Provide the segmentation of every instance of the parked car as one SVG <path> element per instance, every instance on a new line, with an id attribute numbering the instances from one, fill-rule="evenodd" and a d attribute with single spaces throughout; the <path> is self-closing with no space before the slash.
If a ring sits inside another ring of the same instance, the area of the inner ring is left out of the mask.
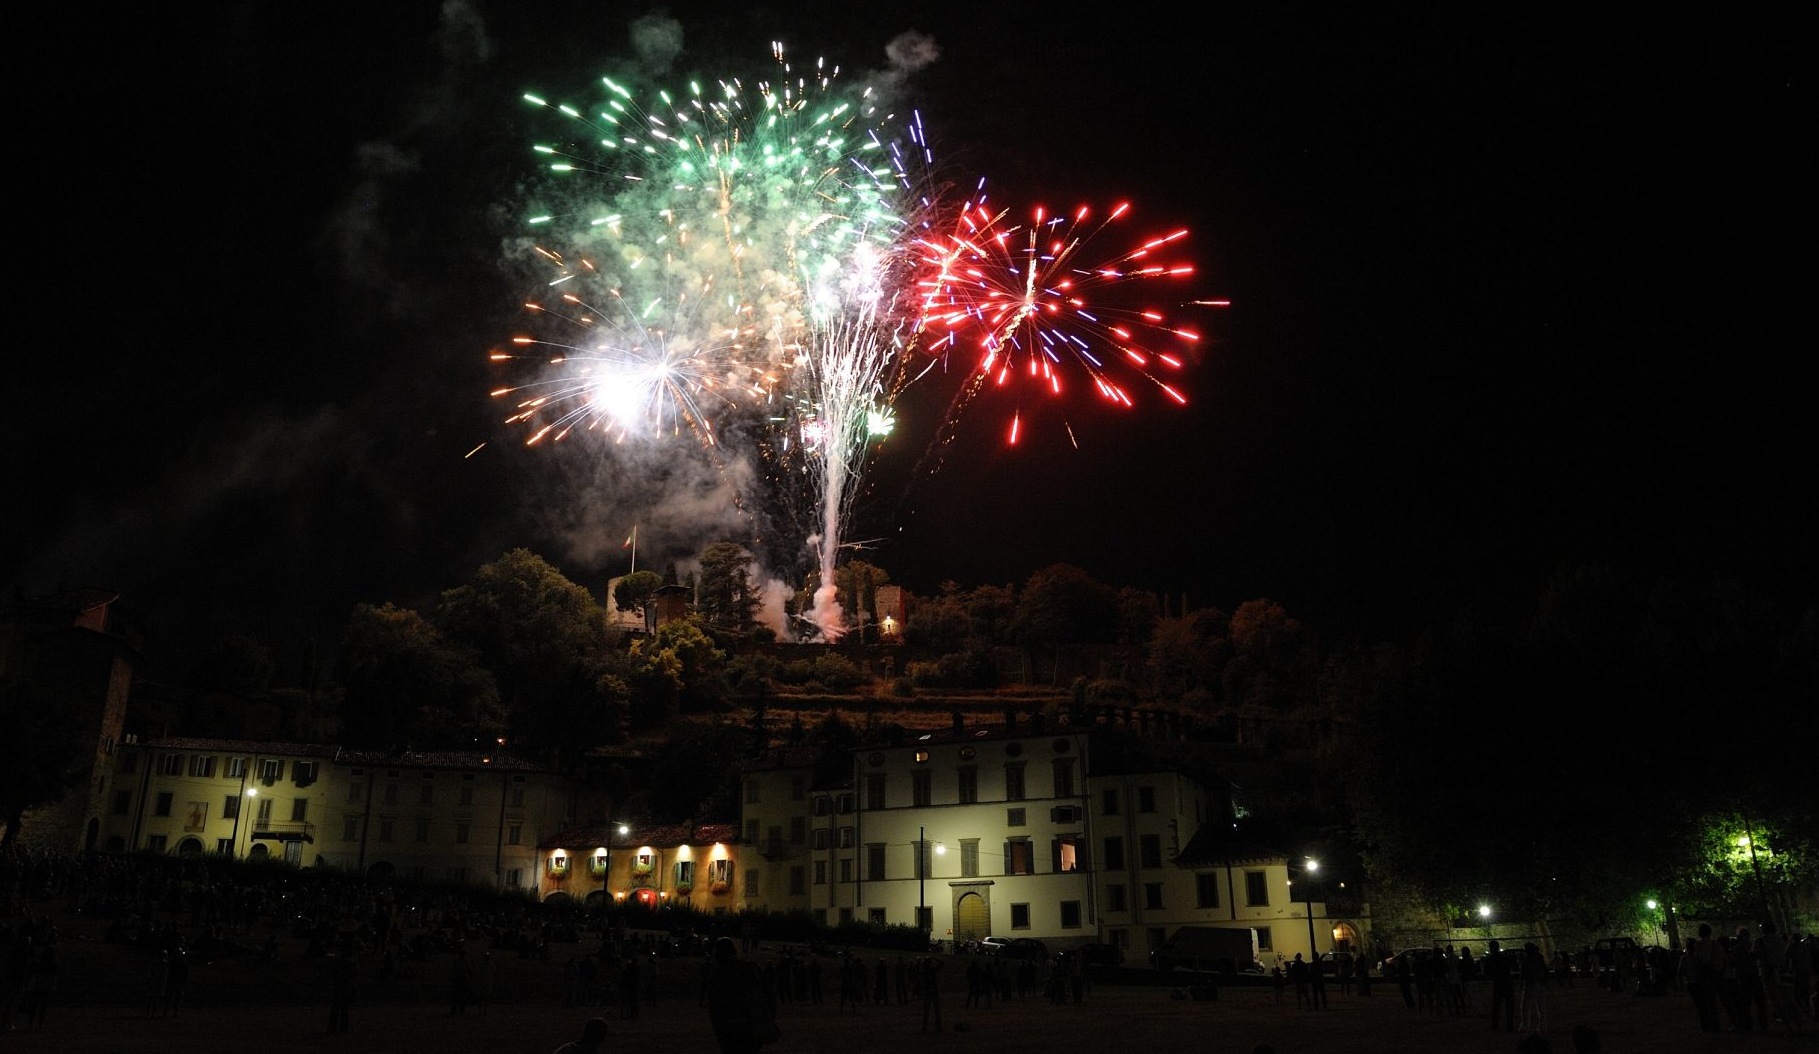
<path id="1" fill-rule="evenodd" d="M 1035 938 L 1009 938 L 989 936 L 979 941 L 979 950 L 981 954 L 1001 956 L 1014 959 L 1027 959 L 1039 962 L 1047 961 L 1048 955 L 1045 943 Z"/>
<path id="2" fill-rule="evenodd" d="M 1125 960 L 1124 950 L 1116 945 L 1108 943 L 1089 943 L 1074 950 L 1084 966 L 1101 966 L 1110 967 L 1122 965 Z"/>

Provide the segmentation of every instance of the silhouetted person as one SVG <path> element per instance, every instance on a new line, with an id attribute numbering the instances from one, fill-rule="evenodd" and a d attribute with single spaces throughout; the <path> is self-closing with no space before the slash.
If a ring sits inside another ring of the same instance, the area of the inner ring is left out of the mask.
<path id="1" fill-rule="evenodd" d="M 580 1037 L 562 1044 L 555 1050 L 554 1054 L 601 1054 L 608 1032 L 608 1023 L 605 1018 L 595 1017 L 585 1022 Z"/>
<path id="2" fill-rule="evenodd" d="M 349 1031 L 351 1006 L 356 992 L 357 968 L 351 947 L 344 947 L 340 954 L 332 959 L 330 965 L 330 1009 L 328 1027 L 329 1033 L 345 1033 Z"/>
<path id="3" fill-rule="evenodd" d="M 1502 949 L 1499 941 L 1492 940 L 1482 963 L 1482 969 L 1491 989 L 1490 1026 L 1491 1030 L 1515 1031 L 1516 1018 L 1515 995 L 1515 971 L 1511 956 Z"/>
<path id="4" fill-rule="evenodd" d="M 774 1006 L 754 964 L 739 957 L 737 944 L 728 936 L 715 939 L 713 947 L 713 968 L 709 978 L 708 1013 L 715 1037 L 723 1054 L 755 1054 L 765 1042 L 775 1038 Z"/>

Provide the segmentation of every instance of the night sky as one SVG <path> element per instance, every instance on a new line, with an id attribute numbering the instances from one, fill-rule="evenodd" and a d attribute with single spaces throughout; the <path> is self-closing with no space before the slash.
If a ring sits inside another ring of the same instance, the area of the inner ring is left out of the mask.
<path id="1" fill-rule="evenodd" d="M 1105 7 L 1070 15 L 1013 5 L 674 5 L 405 3 L 140 6 L 52 29 L 68 49 L 57 74 L 16 95 L 21 261 L 6 441 L 5 581 L 34 594 L 67 585 L 113 589 L 147 619 L 168 661 L 225 632 L 253 633 L 289 662 L 313 639 L 329 645 L 354 602 L 420 604 L 510 548 L 529 547 L 596 592 L 630 565 L 620 543 L 639 524 L 641 568 L 689 556 L 742 521 L 668 458 L 645 462 L 582 444 L 526 451 L 502 427 L 485 353 L 512 333 L 525 292 L 497 262 L 538 133 L 521 94 L 578 92 L 631 57 L 634 17 L 667 12 L 683 32 L 673 74 L 770 71 L 769 41 L 856 72 L 884 67 L 890 41 L 914 30 L 940 51 L 905 87 L 955 181 L 985 178 L 1006 204 L 1134 204 L 1144 224 L 1190 228 L 1195 295 L 1232 301 L 1204 318 L 1200 357 L 1181 378 L 1185 408 L 1146 395 L 1131 412 L 1085 400 L 1030 407 L 1024 441 L 1004 444 L 1008 403 L 983 394 L 958 421 L 942 419 L 955 382 L 937 377 L 906 392 L 851 529 L 869 558 L 911 589 L 1013 583 L 1057 561 L 1200 608 L 1268 596 L 1332 640 L 1400 636 L 1462 604 L 1522 604 L 1560 563 L 1612 562 L 1643 576 L 1733 574 L 1792 604 L 1819 596 L 1814 523 L 1815 431 L 1805 288 L 1812 237 L 1814 88 L 1790 26 L 1599 22 L 1536 11 L 1301 14 L 1274 4 L 1176 22 Z"/>

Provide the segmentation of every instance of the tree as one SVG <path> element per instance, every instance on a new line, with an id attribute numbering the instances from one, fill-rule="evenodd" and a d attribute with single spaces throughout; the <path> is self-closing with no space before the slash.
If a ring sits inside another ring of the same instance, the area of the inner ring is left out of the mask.
<path id="1" fill-rule="evenodd" d="M 1092 644 L 1110 644 L 1117 638 L 1117 598 L 1114 590 L 1092 578 L 1079 568 L 1064 564 L 1056 564 L 1032 574 L 1020 593 L 1010 629 L 1017 643 L 1027 649 L 1049 648 L 1055 653 L 1057 677 L 1060 669 L 1059 658 L 1064 650 Z"/>
<path id="2" fill-rule="evenodd" d="M 619 611 L 643 613 L 653 594 L 664 585 L 663 576 L 648 570 L 632 572 L 620 579 L 614 588 L 613 599 Z"/>
<path id="3" fill-rule="evenodd" d="M 22 680 L 10 680 L 0 686 L 0 822 L 5 826 L 0 838 L 0 857 L 16 845 L 27 810 L 59 801 L 81 783 L 84 749 L 80 740 L 80 726 L 71 706 L 62 705 L 49 693 L 38 691 Z"/>
<path id="4" fill-rule="evenodd" d="M 608 629 L 603 608 L 586 589 L 571 581 L 546 561 L 525 549 L 517 549 L 480 568 L 468 584 L 443 592 L 429 618 L 446 639 L 473 652 L 477 663 L 494 676 L 506 714 L 509 742 L 531 757 L 567 766 L 594 744 L 587 737 L 610 712 L 614 701 L 603 696 L 604 676 L 614 672 L 607 651 Z"/>
<path id="5" fill-rule="evenodd" d="M 454 646 L 420 613 L 389 604 L 357 606 L 348 620 L 339 653 L 338 681 L 341 686 L 341 735 L 351 744 L 389 749 L 409 744 L 420 749 L 464 747 L 496 738 L 506 731 L 505 717 L 492 676 L 476 664 L 473 652 Z"/>
<path id="6" fill-rule="evenodd" d="M 735 542 L 722 541 L 708 545 L 701 555 L 697 609 L 707 626 L 719 631 L 740 635 L 749 631 L 755 623 L 760 601 L 751 580 L 752 553 Z"/>
<path id="7" fill-rule="evenodd" d="M 725 653 L 717 648 L 697 615 L 663 624 L 652 637 L 633 642 L 630 655 L 631 680 L 637 689 L 630 721 L 635 732 L 665 727 L 681 712 L 702 712 L 717 709 L 727 696 Z"/>

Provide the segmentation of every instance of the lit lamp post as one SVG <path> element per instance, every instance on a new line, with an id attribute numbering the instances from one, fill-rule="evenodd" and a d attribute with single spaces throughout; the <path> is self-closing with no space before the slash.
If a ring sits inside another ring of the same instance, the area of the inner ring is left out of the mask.
<path id="1" fill-rule="evenodd" d="M 1312 911 L 1312 886 L 1311 875 L 1318 870 L 1319 865 L 1317 861 L 1311 858 L 1306 858 L 1303 878 L 1305 887 L 1304 898 L 1310 947 L 1310 965 L 1314 970 L 1320 968 Z"/>
<path id="2" fill-rule="evenodd" d="M 611 840 L 614 833 L 623 836 L 629 833 L 629 826 L 622 823 L 609 828 L 606 837 L 598 855 L 599 867 L 602 877 L 602 891 L 605 898 L 605 907 L 610 907 L 612 903 L 612 897 L 610 889 L 610 874 Z"/>
<path id="3" fill-rule="evenodd" d="M 243 799 L 236 808 L 232 834 L 230 840 L 230 858 L 238 858 L 238 832 L 242 814 L 250 807 L 257 794 L 257 788 L 249 787 L 243 790 Z"/>
<path id="4" fill-rule="evenodd" d="M 920 826 L 916 849 L 916 867 L 918 879 L 918 912 L 917 917 L 918 927 L 924 934 L 925 947 L 932 933 L 932 917 L 928 911 L 925 894 L 927 873 L 930 865 L 929 852 L 925 826 Z M 944 851 L 944 847 L 938 847 L 934 850 L 937 855 Z"/>

